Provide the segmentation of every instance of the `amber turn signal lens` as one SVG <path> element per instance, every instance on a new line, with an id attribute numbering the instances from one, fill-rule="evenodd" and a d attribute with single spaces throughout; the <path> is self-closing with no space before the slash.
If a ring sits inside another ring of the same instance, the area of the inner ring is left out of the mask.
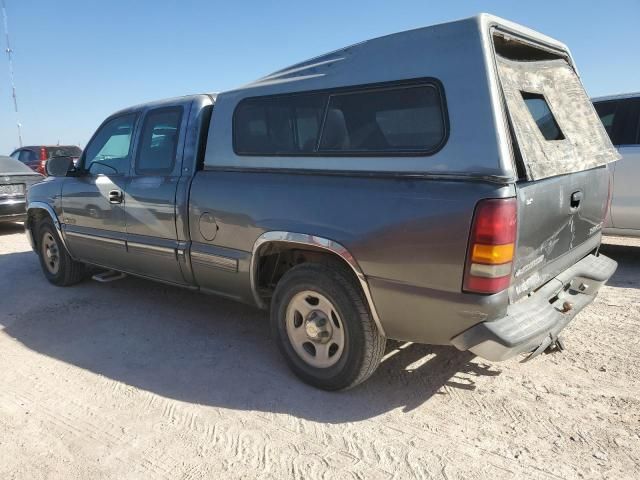
<path id="1" fill-rule="evenodd" d="M 513 242 L 508 244 L 500 245 L 494 245 L 474 244 L 472 250 L 472 262 L 476 263 L 491 264 L 503 264 L 512 261 L 514 253 L 514 246 Z"/>

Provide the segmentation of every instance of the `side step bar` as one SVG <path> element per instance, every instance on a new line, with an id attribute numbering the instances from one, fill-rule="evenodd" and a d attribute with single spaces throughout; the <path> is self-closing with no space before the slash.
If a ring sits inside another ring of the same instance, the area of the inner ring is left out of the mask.
<path id="1" fill-rule="evenodd" d="M 112 270 L 103 272 L 92 275 L 92 279 L 101 283 L 106 283 L 115 281 L 123 279 L 127 277 L 126 273 L 119 272 Z"/>

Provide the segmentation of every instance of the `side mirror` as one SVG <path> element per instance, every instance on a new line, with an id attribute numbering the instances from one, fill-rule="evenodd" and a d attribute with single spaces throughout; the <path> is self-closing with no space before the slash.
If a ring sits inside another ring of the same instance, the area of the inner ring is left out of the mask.
<path id="1" fill-rule="evenodd" d="M 57 157 L 54 157 L 47 161 L 45 165 L 45 169 L 48 176 L 59 177 L 65 177 L 74 168 L 74 164 L 73 157 L 65 156 L 61 156 Z"/>

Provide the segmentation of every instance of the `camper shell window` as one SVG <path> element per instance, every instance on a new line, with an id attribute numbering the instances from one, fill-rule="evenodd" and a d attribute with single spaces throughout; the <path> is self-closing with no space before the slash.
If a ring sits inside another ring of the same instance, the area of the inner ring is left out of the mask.
<path id="1" fill-rule="evenodd" d="M 431 80 L 409 84 L 365 86 L 306 93 L 247 98 L 239 103 L 234 113 L 233 124 L 234 151 L 239 155 L 324 156 L 375 155 L 380 156 L 429 155 L 440 149 L 446 138 L 446 115 L 443 96 L 439 85 Z"/>

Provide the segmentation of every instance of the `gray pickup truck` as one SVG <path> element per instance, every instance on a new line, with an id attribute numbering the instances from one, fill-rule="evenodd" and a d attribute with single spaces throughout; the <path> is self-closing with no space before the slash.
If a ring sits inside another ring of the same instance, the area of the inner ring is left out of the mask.
<path id="1" fill-rule="evenodd" d="M 47 279 L 57 285 L 71 285 L 86 277 L 90 265 L 235 299 L 270 311 L 273 336 L 291 368 L 301 379 L 323 389 L 339 390 L 354 386 L 372 375 L 384 355 L 386 339 L 447 345 L 496 361 L 557 345 L 559 333 L 593 298 L 615 270 L 617 263 L 598 253 L 611 180 L 608 164 L 619 158 L 583 88 L 566 45 L 503 19 L 485 15 L 369 40 L 283 69 L 241 88 L 217 94 L 194 95 L 132 107 L 113 114 L 98 128 L 76 165 L 64 157 L 48 162 L 49 178 L 29 189 L 26 227 Z"/>

